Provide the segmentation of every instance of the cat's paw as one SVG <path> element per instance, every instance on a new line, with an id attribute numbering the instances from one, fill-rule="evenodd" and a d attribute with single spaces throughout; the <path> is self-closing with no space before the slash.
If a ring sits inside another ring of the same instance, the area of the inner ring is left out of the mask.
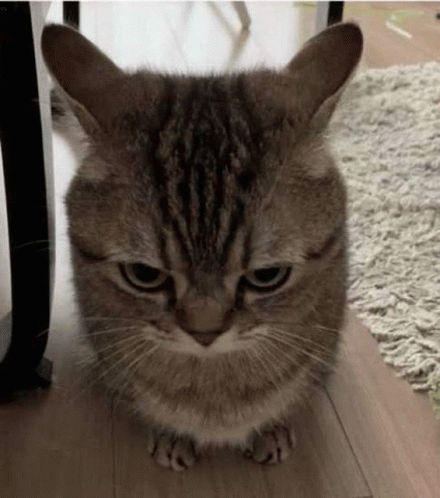
<path id="1" fill-rule="evenodd" d="M 197 456 L 194 443 L 191 439 L 176 436 L 168 432 L 150 432 L 148 440 L 148 449 L 151 455 L 155 459 L 157 463 L 164 467 L 179 471 L 185 470 L 193 465 L 197 461 Z"/>
<path id="2" fill-rule="evenodd" d="M 284 461 L 289 455 L 296 442 L 293 430 L 283 425 L 278 425 L 255 435 L 251 441 L 250 446 L 245 452 L 245 456 L 254 460 L 255 462 L 265 464 L 275 464 Z"/>

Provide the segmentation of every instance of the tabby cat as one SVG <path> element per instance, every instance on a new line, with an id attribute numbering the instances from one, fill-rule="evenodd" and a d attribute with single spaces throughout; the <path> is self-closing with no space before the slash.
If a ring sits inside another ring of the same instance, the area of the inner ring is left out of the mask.
<path id="1" fill-rule="evenodd" d="M 85 142 L 85 151 L 66 198 L 76 291 L 84 327 L 108 385 L 127 399 L 150 428 L 149 449 L 160 464 L 178 470 L 189 467 L 205 445 L 237 445 L 257 462 L 274 463 L 284 460 L 293 446 L 292 414 L 323 378 L 334 360 L 343 319 L 346 289 L 346 195 L 344 185 L 326 142 L 326 127 L 342 91 L 360 60 L 363 36 L 356 24 L 344 23 L 329 28 L 311 39 L 283 70 L 259 70 L 220 75 L 181 76 L 148 71 L 124 72 L 80 33 L 66 26 L 50 25 L 43 30 L 42 45 L 43 55 L 65 107 L 59 103 L 55 117 L 75 142 Z"/>

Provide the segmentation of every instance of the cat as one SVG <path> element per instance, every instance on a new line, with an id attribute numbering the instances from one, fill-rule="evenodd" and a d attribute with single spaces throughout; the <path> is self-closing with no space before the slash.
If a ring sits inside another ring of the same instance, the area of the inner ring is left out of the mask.
<path id="1" fill-rule="evenodd" d="M 364 38 L 355 23 L 340 23 L 313 37 L 281 71 L 265 69 L 207 76 L 161 74 L 153 71 L 124 72 L 82 35 L 67 26 L 47 25 L 42 34 L 43 57 L 61 95 L 54 104 L 54 118 L 77 145 L 82 140 L 86 147 L 66 197 L 75 286 L 83 324 L 108 386 L 122 394 L 144 419 L 149 430 L 149 451 L 161 465 L 180 471 L 192 465 L 206 445 L 236 445 L 257 462 L 276 463 L 285 460 L 295 443 L 292 416 L 323 380 L 334 362 L 344 316 L 346 289 L 346 190 L 327 143 L 326 127 L 338 101 L 360 60 Z"/>

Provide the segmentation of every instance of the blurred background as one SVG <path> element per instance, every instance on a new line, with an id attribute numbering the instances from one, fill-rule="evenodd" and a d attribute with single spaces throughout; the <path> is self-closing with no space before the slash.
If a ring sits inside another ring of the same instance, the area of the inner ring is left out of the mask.
<path id="1" fill-rule="evenodd" d="M 80 2 L 80 30 L 123 67 L 135 67 L 142 64 L 174 71 L 198 71 L 235 69 L 263 64 L 276 66 L 287 62 L 299 48 L 316 30 L 317 2 L 301 2 L 273 1 L 245 2 L 252 23 L 248 31 L 242 31 L 239 17 L 231 2 Z M 406 64 L 440 59 L 439 45 L 440 21 L 436 17 L 440 10 L 440 2 L 332 2 L 343 5 L 343 20 L 355 20 L 360 24 L 365 36 L 364 63 L 369 67 L 385 67 L 395 64 Z M 51 5 L 47 20 L 62 22 L 62 2 L 56 2 Z"/>

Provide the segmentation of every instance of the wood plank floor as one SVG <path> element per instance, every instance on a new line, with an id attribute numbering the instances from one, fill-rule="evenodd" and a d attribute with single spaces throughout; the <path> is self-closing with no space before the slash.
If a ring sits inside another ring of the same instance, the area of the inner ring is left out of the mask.
<path id="1" fill-rule="evenodd" d="M 436 19 L 436 15 L 440 10 L 440 4 L 436 2 L 346 2 L 344 13 L 345 18 L 358 21 L 364 33 L 365 41 L 363 61 L 366 67 L 387 67 L 398 64 L 411 64 L 440 59 L 439 41 L 440 37 L 440 21 Z"/>
<path id="2" fill-rule="evenodd" d="M 54 360 L 55 375 L 53 388 L 46 393 L 34 393 L 28 398 L 0 406 L 0 498 L 239 498 L 437 498 L 440 490 L 440 422 L 435 419 L 427 396 L 414 393 L 406 382 L 397 378 L 395 371 L 385 365 L 377 352 L 376 341 L 350 312 L 338 368 L 325 391 L 318 393 L 297 421 L 298 445 L 291 458 L 283 466 L 265 467 L 253 464 L 230 450 L 209 454 L 186 473 L 175 473 L 158 467 L 147 454 L 144 426 L 125 414 L 104 395 L 83 381 L 85 371 L 77 364 L 81 354 L 76 335 L 77 328 L 70 277 L 69 254 L 65 233 L 65 219 L 61 200 L 73 170 L 72 158 L 67 148 L 55 139 L 58 249 L 56 295 L 52 328 L 47 356 Z M 252 22 L 250 34 L 240 33 L 238 17 L 230 4 L 185 2 L 180 4 L 83 4 L 83 31 L 124 66 L 135 66 L 146 59 L 153 67 L 182 70 L 220 70 L 252 66 L 258 63 L 277 65 L 287 62 L 303 41 L 314 32 L 314 5 L 304 3 L 300 6 L 288 2 L 248 3 Z M 363 67 L 385 67 L 399 63 L 415 63 L 439 58 L 439 22 L 434 20 L 437 6 L 433 4 L 346 3 L 346 16 L 359 21 L 366 37 Z M 52 20 L 61 19 L 60 5 L 53 5 Z M 387 28 L 387 21 L 398 29 Z"/>
<path id="3" fill-rule="evenodd" d="M 351 313 L 346 330 L 342 359 L 328 386 L 330 397 L 374 497 L 425 498 L 438 497 L 440 488 L 440 423 L 433 415 L 432 408 L 427 396 L 413 392 L 408 383 L 397 378 L 393 369 L 385 365 L 378 353 L 375 340 Z"/>

